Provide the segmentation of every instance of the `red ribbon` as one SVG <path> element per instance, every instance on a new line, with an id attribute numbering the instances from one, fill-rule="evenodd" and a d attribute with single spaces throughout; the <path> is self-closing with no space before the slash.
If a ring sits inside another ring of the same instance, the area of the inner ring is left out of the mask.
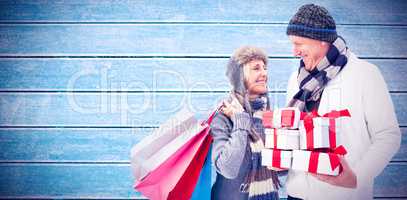
<path id="1" fill-rule="evenodd" d="M 330 159 L 331 169 L 333 170 L 340 165 L 340 162 L 339 155 L 345 155 L 347 152 L 345 148 L 343 148 L 345 147 L 341 145 L 337 147 L 332 153 L 328 153 L 329 159 Z M 341 168 L 340 171 L 342 170 Z"/>
<path id="2" fill-rule="evenodd" d="M 274 141 L 273 139 L 274 143 L 274 149 L 277 149 L 277 130 L 275 127 L 273 130 L 273 137 Z"/>
<path id="3" fill-rule="evenodd" d="M 266 128 L 272 128 L 273 126 L 273 111 L 264 111 L 263 114 L 262 123 L 263 121 L 263 126 Z"/>
<path id="4" fill-rule="evenodd" d="M 315 151 L 311 152 L 310 157 L 308 169 L 308 171 L 312 173 L 316 173 L 317 171 L 318 166 L 318 162 L 319 154 L 321 152 L 313 152 Z"/>
<path id="5" fill-rule="evenodd" d="M 323 117 L 336 118 L 345 116 L 349 117 L 351 116 L 348 110 L 346 109 L 338 111 L 337 110 L 333 110 L 330 112 L 323 115 Z"/>
<path id="6" fill-rule="evenodd" d="M 308 168 L 308 172 L 315 173 L 317 173 L 318 163 L 318 161 L 320 153 L 327 153 L 329 157 L 331 168 L 332 171 L 338 167 L 338 166 L 342 167 L 340 165 L 340 160 L 339 155 L 345 155 L 347 152 L 345 148 L 341 145 L 340 145 L 332 152 L 322 152 L 312 151 L 310 155 L 309 165 Z M 342 168 L 340 168 L 340 172 L 342 169 Z"/>
<path id="7" fill-rule="evenodd" d="M 307 149 L 311 150 L 314 149 L 314 135 L 313 131 L 314 127 L 313 122 L 313 118 L 318 117 L 320 116 L 318 114 L 315 109 L 314 111 L 309 113 L 303 114 L 302 114 L 301 118 L 303 118 L 305 130 L 306 130 L 306 143 Z"/>
<path id="8" fill-rule="evenodd" d="M 295 111 L 293 110 L 281 110 L 281 127 L 292 127 L 294 123 L 295 113 Z"/>
<path id="9" fill-rule="evenodd" d="M 334 110 L 330 112 L 323 115 L 322 117 L 326 117 L 329 118 L 329 138 L 330 148 L 332 149 L 336 148 L 336 123 L 335 119 L 341 117 L 346 117 L 344 116 L 350 117 L 350 112 L 346 109 L 338 111 Z M 301 118 L 303 119 L 306 132 L 307 145 L 307 149 L 311 150 L 314 149 L 313 136 L 314 135 L 313 131 L 314 127 L 313 122 L 313 118 L 318 117 L 320 117 L 317 112 L 316 110 L 315 110 L 310 113 L 301 113 Z"/>
<path id="10" fill-rule="evenodd" d="M 272 166 L 275 167 L 281 168 L 281 150 L 279 150 L 273 149 L 273 153 Z"/>

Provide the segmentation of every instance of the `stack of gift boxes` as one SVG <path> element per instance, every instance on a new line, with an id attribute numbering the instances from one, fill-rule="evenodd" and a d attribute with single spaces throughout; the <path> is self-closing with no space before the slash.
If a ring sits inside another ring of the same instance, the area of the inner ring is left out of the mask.
<path id="1" fill-rule="evenodd" d="M 332 111 L 326 114 L 319 116 L 316 112 L 306 113 L 302 113 L 296 108 L 289 107 L 272 111 L 266 111 L 263 115 L 263 124 L 265 128 L 265 149 L 261 151 L 262 159 L 262 165 L 270 167 L 285 169 L 291 169 L 314 173 L 337 176 L 340 172 L 340 168 L 339 156 L 346 154 L 346 150 L 341 145 L 341 128 L 340 124 L 347 123 L 345 120 L 349 120 L 350 115 L 348 110 Z"/>

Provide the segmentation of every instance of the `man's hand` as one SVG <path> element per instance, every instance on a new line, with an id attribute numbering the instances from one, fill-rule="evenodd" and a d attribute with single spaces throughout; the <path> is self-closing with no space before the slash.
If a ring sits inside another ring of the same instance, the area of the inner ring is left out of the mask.
<path id="1" fill-rule="evenodd" d="M 341 156 L 340 159 L 341 164 L 343 168 L 343 170 L 338 176 L 334 176 L 317 174 L 313 174 L 311 175 L 322 181 L 330 184 L 347 188 L 356 188 L 357 186 L 357 177 L 349 166 L 347 162 L 344 157 Z"/>

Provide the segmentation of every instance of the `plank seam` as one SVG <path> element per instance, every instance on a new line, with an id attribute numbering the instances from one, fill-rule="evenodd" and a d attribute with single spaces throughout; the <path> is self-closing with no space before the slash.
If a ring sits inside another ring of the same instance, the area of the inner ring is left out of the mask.
<path id="1" fill-rule="evenodd" d="M 143 197 L 121 197 L 101 197 L 97 196 L 93 197 L 81 197 L 63 196 L 0 196 L 1 199 L 65 199 L 69 200 L 80 199 L 100 199 L 119 200 L 126 200 L 130 199 L 143 200 L 148 200 L 147 198 Z"/>
<path id="2" fill-rule="evenodd" d="M 20 58 L 43 59 L 59 59 L 63 58 L 76 59 L 93 59 L 97 58 L 102 59 L 121 59 L 125 58 L 138 59 L 184 59 L 226 59 L 230 58 L 230 54 L 218 55 L 136 55 L 138 54 L 132 55 L 32 55 L 28 54 L 20 55 L 22 54 L 17 55 L 11 54 L 0 54 L 0 59 L 16 59 Z M 361 56 L 357 56 L 361 59 L 367 59 L 376 60 L 380 59 L 387 60 L 407 60 L 407 57 L 399 57 L 397 56 L 393 57 Z M 291 56 L 268 56 L 269 59 L 299 59 L 299 57 Z"/>
<path id="3" fill-rule="evenodd" d="M 229 91 L 227 90 L 216 90 L 212 91 L 204 90 L 193 90 L 191 91 L 185 90 L 137 90 L 139 91 L 133 90 L 35 90 L 23 89 L 19 90 L 13 89 L 0 89 L 0 93 L 86 93 L 93 93 L 91 94 L 98 93 L 104 94 L 107 93 L 128 93 L 141 94 L 145 93 L 152 94 L 156 93 L 161 94 L 183 94 L 187 93 L 202 94 L 213 93 L 220 94 L 229 93 Z M 269 94 L 283 94 L 287 92 L 284 90 L 271 90 L 270 89 Z M 407 90 L 400 90 L 394 91 L 392 90 L 388 92 L 391 94 L 406 94 Z"/>
<path id="4" fill-rule="evenodd" d="M 215 93 L 219 94 L 228 93 L 230 92 L 227 90 L 216 90 L 212 91 L 206 90 L 194 90 L 190 91 L 186 90 L 34 90 L 24 89 L 20 90 L 12 89 L 0 89 L 0 93 L 104 93 L 131 93 L 142 94 L 147 93 L 151 94 L 155 93 L 164 94 L 182 94 L 189 93 L 200 94 Z M 269 93 L 286 93 L 286 91 L 284 90 L 270 90 Z"/>
<path id="5" fill-rule="evenodd" d="M 58 161 L 44 160 L 40 160 L 36 161 L 30 160 L 0 160 L 0 167 L 1 165 L 20 164 L 24 165 L 26 164 L 30 165 L 31 164 L 35 164 L 33 165 L 39 164 L 39 165 L 43 164 L 48 165 L 46 164 L 57 165 L 64 165 L 69 164 L 78 165 L 101 165 L 99 164 L 106 165 L 130 165 L 130 161 L 129 160 L 121 161 L 96 161 L 76 160 L 71 160 L 73 161 L 65 160 Z"/>
<path id="6" fill-rule="evenodd" d="M 68 125 L 70 126 L 52 125 L 0 125 L 0 129 L 68 129 L 72 128 L 73 129 L 80 128 L 84 128 L 88 129 L 89 128 L 100 129 L 104 128 L 109 129 L 134 129 L 132 128 L 141 129 L 151 129 L 158 128 L 158 126 L 88 126 L 90 125 L 84 126 L 86 125 L 80 126 L 74 126 Z"/>
<path id="7" fill-rule="evenodd" d="M 288 22 L 267 22 L 245 21 L 186 21 L 84 21 L 56 21 L 24 20 L 26 21 L 20 20 L 0 20 L 0 25 L 288 25 Z M 372 26 L 399 27 L 403 27 L 407 26 L 406 24 L 402 23 L 337 23 L 336 26 L 368 26 L 368 27 Z"/>
<path id="8" fill-rule="evenodd" d="M 130 164 L 130 160 L 114 161 L 109 160 L 105 161 L 99 161 L 79 160 L 60 160 L 58 161 L 44 160 L 0 160 L 0 166 L 9 165 L 122 165 L 129 166 Z M 389 165 L 399 165 L 406 166 L 407 168 L 407 160 L 402 160 L 404 161 L 390 161 Z"/>
<path id="9" fill-rule="evenodd" d="M 152 129 L 159 128 L 159 126 L 88 126 L 82 125 L 77 126 L 71 125 L 66 126 L 58 125 L 0 125 L 0 129 L 82 129 L 80 128 L 87 129 Z M 400 125 L 399 128 L 407 128 L 407 125 Z"/>

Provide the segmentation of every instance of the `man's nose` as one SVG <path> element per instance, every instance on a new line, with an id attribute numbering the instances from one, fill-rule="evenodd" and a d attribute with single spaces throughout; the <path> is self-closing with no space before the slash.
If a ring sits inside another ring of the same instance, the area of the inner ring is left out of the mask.
<path id="1" fill-rule="evenodd" d="M 296 56 L 301 56 L 301 51 L 297 48 L 293 48 L 293 55 Z"/>

